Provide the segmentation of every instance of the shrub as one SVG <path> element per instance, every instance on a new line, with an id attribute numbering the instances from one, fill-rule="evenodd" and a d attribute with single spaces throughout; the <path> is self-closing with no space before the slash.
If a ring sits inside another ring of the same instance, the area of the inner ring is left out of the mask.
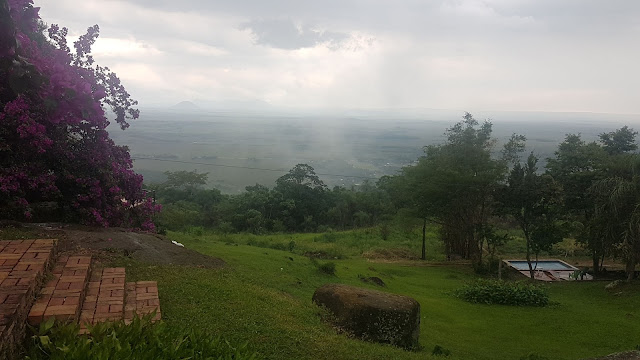
<path id="1" fill-rule="evenodd" d="M 386 241 L 389 237 L 391 232 L 391 230 L 388 224 L 385 223 L 380 226 L 380 233 L 382 240 Z"/>
<path id="2" fill-rule="evenodd" d="M 313 241 L 316 242 L 330 243 L 334 243 L 338 240 L 338 236 L 336 233 L 330 232 L 326 232 L 328 233 L 323 233 L 322 235 L 314 237 Z"/>
<path id="3" fill-rule="evenodd" d="M 440 346 L 441 345 L 436 345 L 432 351 L 432 355 L 435 356 L 444 356 L 446 357 L 451 355 L 450 350 L 447 349 Z"/>
<path id="4" fill-rule="evenodd" d="M 311 261 L 314 266 L 320 271 L 326 274 L 331 275 L 335 275 L 336 269 L 336 264 L 333 262 L 319 263 L 316 259 L 312 258 L 310 258 Z"/>
<path id="5" fill-rule="evenodd" d="M 182 200 L 174 203 L 164 205 L 162 211 L 156 216 L 156 220 L 159 227 L 174 231 L 184 231 L 189 229 L 189 227 L 196 226 L 203 223 L 202 207 L 198 204 Z"/>
<path id="6" fill-rule="evenodd" d="M 186 230 L 185 232 L 190 235 L 193 236 L 203 236 L 205 232 L 205 231 L 204 227 L 200 226 L 189 226 Z"/>
<path id="7" fill-rule="evenodd" d="M 78 335 L 79 325 L 75 324 L 54 324 L 53 318 L 41 324 L 36 334 L 31 337 L 31 343 L 27 353 L 26 359 L 129 359 L 133 360 L 156 359 L 195 359 L 252 360 L 257 358 L 257 354 L 249 352 L 246 345 L 234 346 L 222 338 L 208 335 L 196 329 L 192 329 L 181 331 L 170 328 L 163 322 L 151 323 L 149 316 L 135 320 L 127 326 L 122 322 L 98 324 L 90 328 L 91 336 L 85 335 Z"/>
<path id="8" fill-rule="evenodd" d="M 287 228 L 284 223 L 280 220 L 273 220 L 272 223 L 271 227 L 272 231 L 278 233 L 282 233 L 287 231 Z"/>
<path id="9" fill-rule="evenodd" d="M 219 223 L 219 224 L 217 227 L 218 231 L 223 234 L 227 234 L 235 232 L 236 230 L 231 223 L 232 222 L 223 221 Z"/>
<path id="10" fill-rule="evenodd" d="M 278 242 L 275 242 L 271 243 L 267 243 L 269 244 L 265 246 L 261 246 L 261 247 L 265 247 L 277 250 L 279 250 L 283 251 L 288 250 L 288 244 L 286 244 Z"/>
<path id="11" fill-rule="evenodd" d="M 333 230 L 330 226 L 322 224 L 318 226 L 316 232 L 321 233 L 328 233 L 333 232 Z"/>
<path id="12" fill-rule="evenodd" d="M 462 300 L 473 303 L 510 305 L 515 306 L 547 306 L 549 303 L 548 295 L 544 289 L 536 285 L 520 282 L 509 282 L 497 280 L 486 280 L 482 279 L 466 285 L 455 292 L 455 295 Z"/>
<path id="13" fill-rule="evenodd" d="M 291 252 L 293 252 L 296 247 L 296 242 L 293 240 L 291 240 L 288 244 L 288 250 Z"/>
<path id="14" fill-rule="evenodd" d="M 497 274 L 500 263 L 500 259 L 493 257 L 488 257 L 484 262 L 478 263 L 474 262 L 473 267 L 476 274 L 482 275 Z"/>
<path id="15" fill-rule="evenodd" d="M 249 246 L 258 246 L 258 241 L 253 237 L 251 237 L 247 239 L 246 244 Z"/>
<path id="16" fill-rule="evenodd" d="M 520 360 L 549 360 L 549 358 L 538 354 L 536 353 L 531 353 L 529 354 L 521 357 Z"/>

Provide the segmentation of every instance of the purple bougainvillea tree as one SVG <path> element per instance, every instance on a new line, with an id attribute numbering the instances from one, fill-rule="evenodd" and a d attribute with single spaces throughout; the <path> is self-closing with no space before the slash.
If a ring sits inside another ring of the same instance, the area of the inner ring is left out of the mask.
<path id="1" fill-rule="evenodd" d="M 138 118 L 137 102 L 132 100 L 116 75 L 107 68 L 96 65 L 90 51 L 99 34 L 99 26 L 93 26 L 69 48 L 66 37 L 68 30 L 57 25 L 44 26 L 31 0 L 0 0 L 0 217 L 29 219 L 34 215 L 32 203 L 55 202 L 66 218 L 85 223 L 104 226 L 121 226 L 154 230 L 151 215 L 158 210 L 142 187 L 142 177 L 133 171 L 128 148 L 116 145 L 111 139 L 106 129 L 109 124 L 105 110 L 110 110 L 120 128 L 127 129 L 129 121 Z"/>

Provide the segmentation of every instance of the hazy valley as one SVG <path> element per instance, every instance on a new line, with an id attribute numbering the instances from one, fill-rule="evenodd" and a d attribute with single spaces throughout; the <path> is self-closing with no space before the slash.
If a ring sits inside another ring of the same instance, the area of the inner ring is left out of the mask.
<path id="1" fill-rule="evenodd" d="M 143 109 L 141 117 L 126 132 L 110 127 L 110 134 L 116 143 L 130 148 L 135 170 L 145 176 L 145 182 L 153 183 L 165 181 L 164 171 L 195 170 L 209 173 L 209 186 L 217 188 L 226 193 L 237 193 L 249 185 L 260 184 L 272 187 L 275 180 L 299 162 L 313 166 L 327 185 L 350 187 L 368 179 L 374 181 L 381 176 L 395 174 L 401 167 L 412 163 L 421 155 L 423 146 L 443 142 L 445 130 L 460 119 L 464 112 L 447 110 L 409 111 L 386 112 L 382 111 L 355 111 L 314 115 L 302 115 L 291 112 L 206 111 L 172 108 L 168 109 Z M 506 141 L 512 133 L 526 134 L 528 151 L 533 151 L 540 157 L 542 166 L 568 133 L 581 133 L 585 140 L 595 140 L 598 134 L 626 125 L 634 128 L 640 119 L 633 115 L 572 113 L 475 112 L 476 119 L 492 119 L 495 138 L 499 141 Z"/>

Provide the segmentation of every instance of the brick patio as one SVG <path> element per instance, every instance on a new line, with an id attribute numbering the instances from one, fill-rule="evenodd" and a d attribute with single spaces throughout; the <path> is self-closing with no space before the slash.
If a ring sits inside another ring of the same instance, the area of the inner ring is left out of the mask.
<path id="1" fill-rule="evenodd" d="M 23 240 L 0 241 L 0 359 L 7 357 L 14 353 L 25 335 L 27 316 L 32 305 L 34 296 L 40 287 L 54 254 L 56 240 L 43 239 Z"/>
<path id="2" fill-rule="evenodd" d="M 0 240 L 0 360 L 16 356 L 18 348 L 24 338 L 27 322 L 34 326 L 52 317 L 62 321 L 80 322 L 82 334 L 87 331 L 86 324 L 94 324 L 104 321 L 118 321 L 123 320 L 128 324 L 136 315 L 141 316 L 155 312 L 154 322 L 161 318 L 157 283 L 152 281 L 126 282 L 125 268 L 102 268 L 92 269 L 92 256 L 61 256 L 55 261 L 55 250 L 58 240 L 46 239 L 36 240 Z M 48 271 L 54 263 L 53 269 Z"/>

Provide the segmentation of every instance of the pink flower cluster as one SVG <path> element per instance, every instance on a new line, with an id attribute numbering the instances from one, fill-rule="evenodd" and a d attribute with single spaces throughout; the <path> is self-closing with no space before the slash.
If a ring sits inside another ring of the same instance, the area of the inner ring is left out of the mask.
<path id="1" fill-rule="evenodd" d="M 142 188 L 142 177 L 133 171 L 128 149 L 114 144 L 105 128 L 110 124 L 105 113 L 106 106 L 115 114 L 115 120 L 122 129 L 127 129 L 129 121 L 139 117 L 136 101 L 132 99 L 116 75 L 107 68 L 96 65 L 90 50 L 100 33 L 97 25 L 91 27 L 74 44 L 72 51 L 67 44 L 67 29 L 52 24 L 44 33 L 39 24 L 38 8 L 33 7 L 32 0 L 8 0 L 0 4 L 0 218 L 20 214 L 28 219 L 34 215 L 30 203 L 55 200 L 69 218 L 103 226 L 122 226 L 154 230 L 151 215 L 159 210 Z"/>

